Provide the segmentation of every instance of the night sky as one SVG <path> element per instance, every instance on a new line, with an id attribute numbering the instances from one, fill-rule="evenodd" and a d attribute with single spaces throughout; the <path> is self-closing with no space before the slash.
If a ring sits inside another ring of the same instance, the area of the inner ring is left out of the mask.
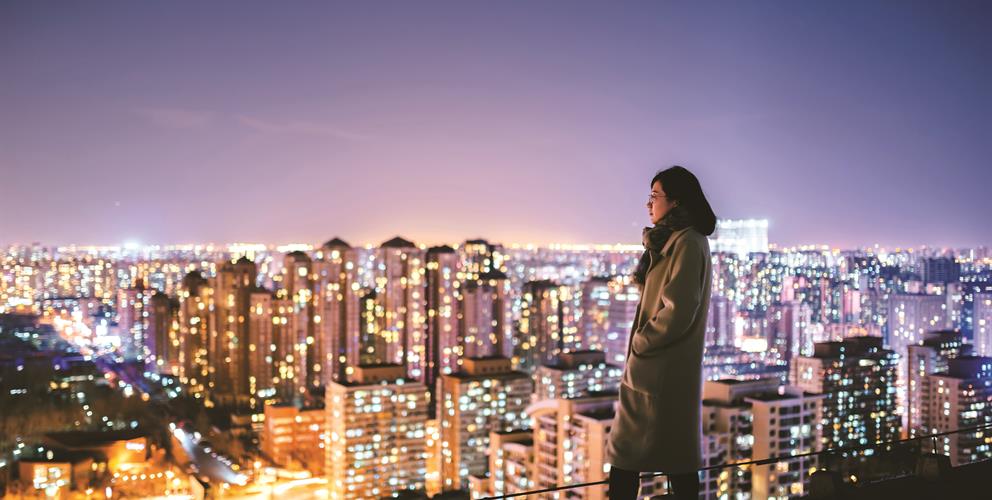
<path id="1" fill-rule="evenodd" d="M 723 3 L 621 2 L 65 2 L 2 1 L 0 10 L 0 243 L 86 244 L 223 242 L 318 243 L 337 235 L 353 243 L 377 243 L 399 234 L 419 243 L 457 243 L 476 236 L 502 242 L 637 243 L 648 218 L 644 205 L 654 171 L 678 163 L 697 173 L 719 218 L 770 218 L 770 240 L 781 245 L 992 245 L 992 124 L 992 2 L 727 2 Z"/>

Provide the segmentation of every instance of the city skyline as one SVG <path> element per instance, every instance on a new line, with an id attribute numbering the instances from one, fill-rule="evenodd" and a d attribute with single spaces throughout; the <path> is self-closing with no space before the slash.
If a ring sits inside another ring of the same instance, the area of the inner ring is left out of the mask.
<path id="1" fill-rule="evenodd" d="M 992 243 L 987 217 L 975 205 L 992 179 L 992 139 L 982 120 L 992 109 L 992 68 L 983 63 L 992 38 L 984 27 L 987 4 L 943 4 L 755 5 L 693 6 L 632 4 L 623 10 L 587 4 L 394 6 L 389 12 L 361 5 L 309 5 L 293 10 L 264 5 L 155 6 L 112 3 L 80 6 L 9 2 L 0 7 L 0 58 L 10 70 L 0 86 L 0 164 L 4 181 L 0 183 L 0 244 L 103 245 L 133 241 L 151 244 L 215 241 L 314 242 L 336 234 L 350 241 L 378 242 L 397 234 L 418 242 L 453 242 L 475 237 L 504 242 L 637 244 L 647 219 L 643 203 L 654 171 L 678 163 L 697 173 L 719 218 L 769 218 L 771 242 L 781 246 L 824 244 L 836 247 L 972 246 Z"/>
<path id="2" fill-rule="evenodd" d="M 0 371 L 0 407 L 15 409 L 0 417 L 0 464 L 18 462 L 16 474 L 0 477 L 0 491 L 112 489 L 116 496 L 195 493 L 197 485 L 221 483 L 227 496 L 250 496 L 260 488 L 303 495 L 323 487 L 323 498 L 364 498 L 403 493 L 414 498 L 478 498 L 562 486 L 592 500 L 606 498 L 604 451 L 615 417 L 630 335 L 640 308 L 640 289 L 629 280 L 637 248 L 512 248 L 486 240 L 426 248 L 399 237 L 366 249 L 335 238 L 316 248 L 180 248 L 117 252 L 90 248 L 0 247 Z M 725 224 L 712 243 L 714 283 L 707 312 L 702 367 L 705 461 L 726 467 L 701 473 L 703 498 L 796 498 L 816 490 L 814 476 L 826 470 L 870 485 L 888 469 L 908 470 L 902 460 L 868 452 L 873 443 L 991 424 L 992 249 L 966 250 L 951 256 L 922 252 L 755 251 L 767 242 L 764 224 Z M 978 465 L 991 453 L 986 433 L 967 431 L 945 436 L 939 452 L 955 467 Z M 63 480 L 69 467 L 97 471 L 108 438 L 117 451 L 100 472 Z M 864 448 L 867 465 L 820 452 L 849 445 Z M 658 479 L 642 485 L 642 496 L 667 491 L 668 484 Z M 85 443 L 86 452 L 64 460 L 67 440 Z M 33 422 L 47 413 L 45 429 L 72 428 L 39 436 Z M 775 457 L 776 465 L 747 466 L 740 462 Z M 34 401 L 60 401 L 52 412 Z"/>

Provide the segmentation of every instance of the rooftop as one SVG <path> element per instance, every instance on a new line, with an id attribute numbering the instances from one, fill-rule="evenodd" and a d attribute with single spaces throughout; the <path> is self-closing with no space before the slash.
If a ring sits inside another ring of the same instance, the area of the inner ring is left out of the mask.
<path id="1" fill-rule="evenodd" d="M 286 254 L 286 258 L 291 258 L 298 262 L 308 262 L 312 259 L 305 253 L 299 250 L 295 250 Z"/>
<path id="2" fill-rule="evenodd" d="M 415 248 L 414 243 L 399 236 L 397 236 L 384 242 L 379 246 L 385 248 Z"/>
<path id="3" fill-rule="evenodd" d="M 429 254 L 438 254 L 442 253 L 446 254 L 455 253 L 455 249 L 450 246 L 446 245 L 441 245 L 437 246 L 428 247 L 427 252 Z"/>
<path id="4" fill-rule="evenodd" d="M 341 238 L 336 237 L 329 240 L 323 244 L 323 248 L 352 248 L 349 244 Z"/>

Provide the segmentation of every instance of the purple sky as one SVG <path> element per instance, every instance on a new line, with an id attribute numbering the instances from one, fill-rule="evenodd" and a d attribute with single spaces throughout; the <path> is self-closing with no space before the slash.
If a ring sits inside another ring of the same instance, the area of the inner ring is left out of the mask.
<path id="1" fill-rule="evenodd" d="M 990 2 L 728 2 L 706 6 L 658 2 L 409 2 L 381 3 L 67 2 L 5 1 L 0 11 L 0 243 L 93 244 L 257 241 L 317 243 L 336 235 L 355 243 L 379 242 L 399 233 L 417 242 L 459 242 L 475 236 L 506 242 L 639 242 L 650 178 L 657 169 L 679 162 L 696 173 L 720 218 L 768 217 L 774 244 L 970 245 L 992 243 L 992 124 L 992 29 Z"/>

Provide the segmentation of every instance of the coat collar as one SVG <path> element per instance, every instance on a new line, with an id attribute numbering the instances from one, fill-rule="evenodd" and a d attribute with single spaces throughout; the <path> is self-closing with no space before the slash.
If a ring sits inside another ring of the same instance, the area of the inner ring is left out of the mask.
<path id="1" fill-rule="evenodd" d="M 678 238 L 688 230 L 692 228 L 692 226 L 688 226 L 684 228 L 676 231 L 675 231 L 670 235 L 660 253 L 662 255 L 667 255 L 670 248 Z"/>

